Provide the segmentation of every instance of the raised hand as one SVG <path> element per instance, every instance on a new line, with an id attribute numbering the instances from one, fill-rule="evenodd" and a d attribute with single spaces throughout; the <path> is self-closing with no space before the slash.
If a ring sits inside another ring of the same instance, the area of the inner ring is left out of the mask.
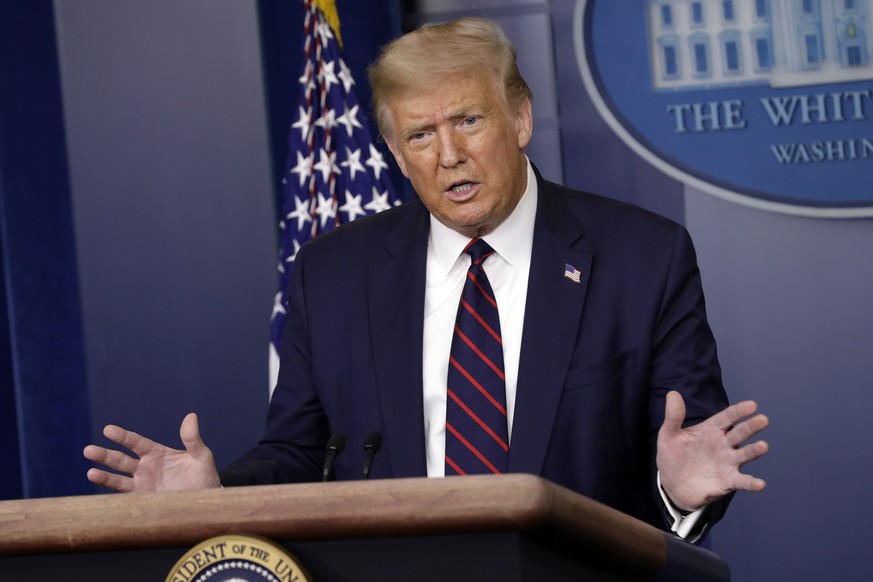
<path id="1" fill-rule="evenodd" d="M 768 445 L 764 440 L 745 444 L 769 424 L 768 418 L 762 414 L 754 415 L 758 405 L 753 401 L 746 401 L 735 404 L 694 426 L 682 428 L 685 417 L 685 402 L 678 392 L 672 391 L 667 396 L 664 422 L 659 432 L 657 447 L 657 465 L 660 472 L 661 484 L 675 506 L 683 510 L 693 511 L 733 491 L 742 490 L 757 492 L 765 489 L 765 481 L 739 471 L 743 465 L 764 455 L 768 450 Z"/>
<path id="2" fill-rule="evenodd" d="M 136 456 L 94 445 L 87 445 L 82 453 L 87 459 L 105 466 L 115 472 L 92 468 L 87 473 L 88 479 L 94 483 L 122 492 L 184 490 L 220 487 L 220 482 L 212 452 L 201 439 L 196 414 L 191 412 L 184 418 L 179 433 L 186 450 L 172 449 L 136 433 L 114 425 L 107 425 L 104 429 L 104 436 L 131 451 Z"/>

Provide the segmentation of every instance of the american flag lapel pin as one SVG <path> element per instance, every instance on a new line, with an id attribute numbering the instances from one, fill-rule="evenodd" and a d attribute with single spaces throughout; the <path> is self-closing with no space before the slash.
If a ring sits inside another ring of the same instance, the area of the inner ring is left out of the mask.
<path id="1" fill-rule="evenodd" d="M 581 271 L 569 264 L 565 264 L 564 273 L 564 277 L 572 281 L 577 284 L 581 284 Z"/>

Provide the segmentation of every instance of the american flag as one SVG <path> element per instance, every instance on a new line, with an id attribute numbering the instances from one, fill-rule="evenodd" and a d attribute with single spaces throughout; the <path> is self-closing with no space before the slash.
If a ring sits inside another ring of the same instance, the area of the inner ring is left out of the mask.
<path id="1" fill-rule="evenodd" d="M 576 283 L 581 283 L 581 272 L 573 266 L 569 264 L 565 264 L 564 277 L 567 278 Z"/>
<path id="2" fill-rule="evenodd" d="M 279 364 L 278 351 L 287 308 L 287 290 L 292 264 L 298 251 L 303 244 L 318 235 L 357 218 L 382 211 L 401 202 L 390 184 L 387 164 L 379 150 L 374 145 L 366 120 L 366 112 L 361 110 L 353 89 L 355 82 L 342 57 L 336 8 L 333 0 L 305 0 L 305 24 L 304 59 L 299 84 L 298 110 L 289 132 L 289 153 L 282 181 L 282 217 L 280 221 L 281 250 L 278 267 L 279 281 L 271 319 L 270 369 L 270 391 L 275 387 Z"/>

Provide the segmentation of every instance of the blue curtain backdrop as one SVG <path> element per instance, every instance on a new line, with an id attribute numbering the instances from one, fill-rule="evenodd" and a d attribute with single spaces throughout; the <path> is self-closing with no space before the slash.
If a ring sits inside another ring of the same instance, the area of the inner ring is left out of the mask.
<path id="1" fill-rule="evenodd" d="M 82 479 L 59 479 L 57 475 L 83 475 L 87 467 L 80 453 L 89 438 L 88 410 L 71 209 L 52 0 L 0 3 L 0 221 L 0 241 L 4 289 L 0 296 L 4 313 L 0 319 L 0 411 L 0 498 L 59 496 L 89 492 L 92 487 Z"/>
<path id="2" fill-rule="evenodd" d="M 8 313 L 5 307 L 7 303 L 7 295 L 4 284 L 0 289 L 0 325 L 0 442 L 2 446 L 0 452 L 0 499 L 12 499 L 21 497 L 21 474 L 17 418 L 15 413 L 16 409 L 12 365 L 12 356 Z M 5 264 L 3 258 L 2 238 L 0 238 L 0 272 L 5 273 Z"/>

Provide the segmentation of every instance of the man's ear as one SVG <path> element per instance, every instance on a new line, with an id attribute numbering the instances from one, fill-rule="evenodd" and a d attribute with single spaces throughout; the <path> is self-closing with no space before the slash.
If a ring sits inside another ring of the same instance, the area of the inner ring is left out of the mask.
<path id="1" fill-rule="evenodd" d="M 515 113 L 515 117 L 519 148 L 523 149 L 529 144 L 532 134 L 532 107 L 531 102 L 528 98 L 524 98 Z"/>
<path id="2" fill-rule="evenodd" d="M 392 139 L 385 138 L 385 142 L 399 167 L 402 173 L 405 177 L 409 178 L 407 171 L 406 164 L 401 152 L 399 150 L 395 141 Z"/>

